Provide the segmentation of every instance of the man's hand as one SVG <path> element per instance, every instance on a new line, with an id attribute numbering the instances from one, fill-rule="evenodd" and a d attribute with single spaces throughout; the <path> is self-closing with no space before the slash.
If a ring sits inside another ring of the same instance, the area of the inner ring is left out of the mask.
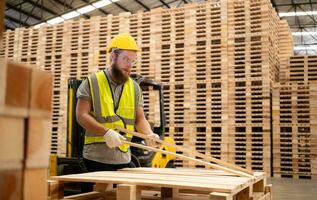
<path id="1" fill-rule="evenodd" d="M 147 137 L 146 142 L 148 146 L 150 146 L 155 147 L 157 144 L 158 143 L 154 140 L 159 139 L 160 139 L 158 135 L 152 132 L 151 134 L 147 135 Z"/>
<path id="2" fill-rule="evenodd" d="M 125 139 L 125 138 L 115 131 L 111 129 L 108 129 L 108 130 L 104 136 L 103 136 L 107 145 L 109 148 L 113 148 L 118 147 L 123 144 L 121 140 L 121 139 Z"/>

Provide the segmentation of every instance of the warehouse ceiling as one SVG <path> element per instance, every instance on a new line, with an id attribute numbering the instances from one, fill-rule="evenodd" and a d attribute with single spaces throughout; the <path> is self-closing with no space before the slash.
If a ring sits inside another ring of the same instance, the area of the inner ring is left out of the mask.
<path id="1" fill-rule="evenodd" d="M 6 0 L 5 23 L 6 29 L 14 29 L 18 27 L 27 27 L 32 26 L 69 12 L 88 5 L 94 5 L 92 4 L 101 0 Z M 104 0 L 109 2 L 109 4 L 93 11 L 85 14 L 79 17 L 89 18 L 89 17 L 98 15 L 104 16 L 108 14 L 116 15 L 122 12 L 129 12 L 134 13 L 140 10 L 148 11 L 149 10 L 158 7 L 168 8 L 172 6 L 176 7 L 180 7 L 186 3 L 193 2 L 192 0 Z M 197 2 L 202 2 L 200 1 L 194 1 Z"/>
<path id="2" fill-rule="evenodd" d="M 6 0 L 5 21 L 5 29 L 14 29 L 20 27 L 28 27 L 41 24 L 62 15 L 78 9 L 84 7 L 95 5 L 94 3 L 101 1 L 99 0 Z M 294 48 L 296 54 L 317 54 L 317 32 L 316 28 L 317 22 L 317 0 L 270 0 L 282 18 L 287 20 L 293 33 L 295 49 Z M 76 18 L 83 17 L 87 18 L 98 15 L 104 16 L 108 14 L 116 15 L 122 12 L 129 12 L 134 13 L 140 10 L 147 11 L 154 8 L 159 7 L 167 8 L 172 7 L 179 7 L 191 2 L 204 2 L 204 0 L 102 0 L 103 3 L 108 2 L 99 8 L 81 15 Z"/>
<path id="3" fill-rule="evenodd" d="M 317 0 L 271 0 L 272 4 L 276 9 L 282 19 L 286 19 L 288 22 L 292 32 L 293 32 L 295 54 L 317 54 L 317 31 L 316 27 L 317 23 Z"/>

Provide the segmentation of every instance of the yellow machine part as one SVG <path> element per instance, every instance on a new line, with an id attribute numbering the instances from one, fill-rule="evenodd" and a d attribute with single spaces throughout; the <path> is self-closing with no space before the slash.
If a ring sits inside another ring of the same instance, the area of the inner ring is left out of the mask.
<path id="1" fill-rule="evenodd" d="M 170 161 L 175 159 L 175 156 L 167 155 L 165 155 L 161 153 L 157 152 L 154 157 L 152 161 L 152 167 L 155 168 L 166 168 L 166 167 L 169 162 Z M 159 149 L 171 152 L 176 153 L 176 149 L 174 148 L 163 145 L 161 145 Z M 172 144 L 176 144 L 175 143 L 173 139 L 174 138 L 169 137 L 165 137 L 164 140 L 164 141 Z"/>
<path id="2" fill-rule="evenodd" d="M 67 157 L 69 157 L 70 158 L 72 154 L 72 145 L 70 141 L 72 141 L 72 137 L 73 119 L 73 102 L 74 90 L 71 86 L 69 89 L 68 100 L 68 117 L 67 121 L 68 125 L 67 136 Z"/>
<path id="3" fill-rule="evenodd" d="M 50 157 L 50 161 L 49 172 L 50 176 L 57 176 L 57 154 L 51 154 Z"/>

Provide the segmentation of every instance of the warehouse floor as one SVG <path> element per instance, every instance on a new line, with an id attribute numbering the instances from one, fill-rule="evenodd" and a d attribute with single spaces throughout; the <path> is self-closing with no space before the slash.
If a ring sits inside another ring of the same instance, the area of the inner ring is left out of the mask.
<path id="1" fill-rule="evenodd" d="M 276 178 L 268 178 L 268 183 L 273 184 L 273 199 L 276 200 L 310 200 L 317 199 L 317 180 L 298 179 Z"/>

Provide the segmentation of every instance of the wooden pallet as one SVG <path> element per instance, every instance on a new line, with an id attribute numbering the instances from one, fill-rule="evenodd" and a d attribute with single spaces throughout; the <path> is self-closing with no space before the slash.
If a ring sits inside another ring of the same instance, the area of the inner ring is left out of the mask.
<path id="1" fill-rule="evenodd" d="M 94 195 L 99 198 L 127 200 L 134 199 L 197 199 L 234 199 L 238 200 L 255 199 L 271 199 L 270 186 L 267 185 L 266 178 L 264 173 L 255 173 L 255 178 L 246 178 L 236 177 L 222 171 L 214 170 L 182 168 L 173 169 L 161 168 L 127 168 L 117 171 L 105 172 L 97 172 L 50 177 L 55 182 L 51 183 L 52 189 L 50 193 L 50 199 L 77 199 L 74 197 L 63 197 L 63 184 L 70 182 L 91 182 L 96 183 Z M 114 191 L 111 187 L 112 184 L 118 184 Z M 83 198 L 85 194 L 80 195 Z M 93 195 L 91 193 L 86 196 Z"/>
<path id="2" fill-rule="evenodd" d="M 301 84 L 308 83 L 312 81 L 317 81 L 317 56 L 313 55 L 308 56 L 300 55 L 296 55 L 289 58 L 284 65 L 284 81 L 282 82 L 289 82 Z"/>

